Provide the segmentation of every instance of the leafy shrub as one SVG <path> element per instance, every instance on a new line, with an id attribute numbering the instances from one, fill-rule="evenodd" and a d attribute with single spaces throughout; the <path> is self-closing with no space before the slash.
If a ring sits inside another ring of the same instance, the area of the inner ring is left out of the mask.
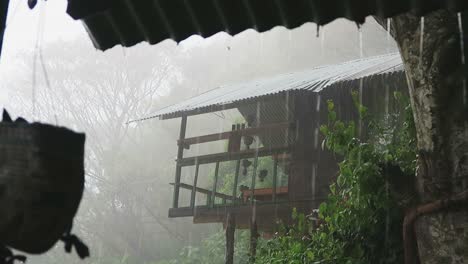
<path id="1" fill-rule="evenodd" d="M 411 109 L 407 103 L 403 111 L 396 111 L 379 121 L 371 119 L 365 107 L 354 101 L 364 123 L 370 130 L 367 140 L 362 140 L 357 137 L 357 129 L 354 122 L 345 122 L 338 120 L 333 102 L 328 100 L 328 124 L 321 127 L 321 131 L 325 136 L 324 146 L 344 158 L 339 164 L 340 172 L 338 178 L 330 187 L 330 193 L 326 201 L 319 206 L 318 215 L 319 226 L 315 227 L 316 221 L 310 217 L 294 213 L 295 226 L 285 227 L 271 240 L 261 242 L 255 263 L 286 263 L 290 264 L 305 263 L 383 264 L 388 263 L 402 263 L 402 213 L 404 205 L 402 201 L 406 197 L 411 196 L 411 192 L 404 194 L 400 193 L 402 184 L 411 183 L 414 176 L 416 162 L 414 125 Z M 400 94 L 395 94 L 396 101 L 406 104 Z"/>

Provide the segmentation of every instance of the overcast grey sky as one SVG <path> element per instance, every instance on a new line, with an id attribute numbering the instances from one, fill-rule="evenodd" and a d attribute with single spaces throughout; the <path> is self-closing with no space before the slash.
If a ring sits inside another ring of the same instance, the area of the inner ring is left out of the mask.
<path id="1" fill-rule="evenodd" d="M 131 48 L 114 47 L 111 51 L 97 51 L 93 46 L 81 22 L 73 20 L 66 12 L 67 0 L 56 0 L 40 1 L 34 10 L 29 10 L 26 0 L 11 0 L 0 67 L 0 79 L 4 82 L 16 82 L 19 77 L 33 78 L 33 66 L 34 56 L 37 55 L 36 42 L 44 50 L 48 47 L 53 47 L 54 41 L 73 46 L 75 42 L 82 46 L 85 42 L 85 52 L 93 58 L 110 59 L 123 56 L 135 50 L 146 53 L 159 49 L 170 53 L 172 58 L 182 65 L 181 74 L 182 78 L 199 92 L 215 88 L 220 85 L 304 69 L 324 64 L 334 63 L 359 58 L 359 46 L 363 48 L 365 57 L 396 50 L 392 40 L 386 43 L 386 33 L 370 18 L 362 27 L 361 37 L 355 24 L 343 19 L 335 21 L 320 29 L 320 37 L 318 37 L 316 24 L 308 23 L 294 30 L 288 30 L 280 26 L 268 32 L 260 33 L 249 30 L 232 37 L 222 32 L 206 39 L 197 36 L 193 36 L 177 45 L 171 39 L 153 46 L 143 43 Z M 0 107 L 7 106 L 9 97 L 7 89 L 0 89 Z M 43 51 L 43 59 L 47 65 L 50 55 L 47 51 Z M 54 79 L 56 72 L 49 68 L 49 78 Z M 37 66 L 36 75 L 41 77 L 42 71 Z M 16 67 L 20 62 L 30 67 Z M 20 75 L 18 69 L 23 69 Z M 30 89 L 22 85 L 23 89 Z M 187 97 L 195 94 L 186 94 Z M 211 78 L 199 77 L 201 75 Z"/>

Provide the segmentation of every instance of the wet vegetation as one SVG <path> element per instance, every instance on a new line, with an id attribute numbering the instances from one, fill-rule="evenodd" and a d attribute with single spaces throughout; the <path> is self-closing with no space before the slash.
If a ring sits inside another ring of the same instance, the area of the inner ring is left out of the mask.
<path id="1" fill-rule="evenodd" d="M 401 193 L 408 179 L 414 178 L 416 161 L 414 124 L 409 104 L 403 113 L 398 112 L 388 115 L 381 121 L 373 120 L 364 106 L 357 104 L 361 117 L 372 132 L 368 140 L 358 140 L 358 131 L 355 122 L 344 123 L 337 118 L 333 102 L 328 101 L 328 124 L 320 129 L 326 136 L 324 145 L 338 155 L 343 157 L 343 161 L 339 164 L 340 172 L 335 183 L 330 186 L 331 192 L 326 202 L 320 205 L 318 216 L 295 214 L 295 226 L 284 227 L 269 241 L 265 241 L 261 244 L 256 263 L 351 263 L 356 264 L 373 263 L 401 263 L 403 255 L 402 244 L 402 229 L 403 210 L 411 200 L 411 192 Z M 405 102 L 399 94 L 395 94 L 401 104 Z M 404 120 L 400 122 L 402 115 Z"/>

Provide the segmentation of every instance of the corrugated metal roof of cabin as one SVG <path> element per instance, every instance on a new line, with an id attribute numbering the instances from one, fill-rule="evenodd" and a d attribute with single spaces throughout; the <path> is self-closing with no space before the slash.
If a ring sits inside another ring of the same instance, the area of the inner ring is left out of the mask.
<path id="1" fill-rule="evenodd" d="M 175 118 L 187 114 L 198 114 L 222 110 L 232 108 L 241 103 L 269 96 L 279 95 L 288 92 L 306 91 L 307 92 L 317 92 L 342 82 L 364 78 L 371 76 L 382 75 L 397 72 L 403 72 L 403 67 L 400 55 L 396 53 L 355 60 L 333 65 L 323 66 L 307 70 L 279 75 L 272 77 L 253 80 L 241 83 L 222 86 L 199 95 L 187 100 L 160 110 L 148 117 L 145 117 L 139 120 L 149 119 L 159 117 L 163 119 Z"/>
<path id="2" fill-rule="evenodd" d="M 411 11 L 418 15 L 423 15 L 441 8 L 446 8 L 457 12 L 468 9 L 468 1 L 464 0 L 316 0 L 271 0 L 267 1 L 251 0 L 102 0 L 68 0 L 68 6 L 67 11 L 73 18 L 82 20 L 96 48 L 106 50 L 116 45 L 131 46 L 144 41 L 155 44 L 169 38 L 178 42 L 196 34 L 207 37 L 220 32 L 226 32 L 232 35 L 237 34 L 248 29 L 254 29 L 260 32 L 269 30 L 276 26 L 283 26 L 290 29 L 298 27 L 308 22 L 312 22 L 323 25 L 337 18 L 344 17 L 362 24 L 366 16 L 375 15 L 384 18 L 394 16 L 401 13 Z"/>

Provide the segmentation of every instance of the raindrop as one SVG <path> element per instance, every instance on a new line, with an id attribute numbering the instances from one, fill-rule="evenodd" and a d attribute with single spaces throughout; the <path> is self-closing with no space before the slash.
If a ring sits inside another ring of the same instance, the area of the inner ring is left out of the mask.
<path id="1" fill-rule="evenodd" d="M 422 69 L 422 59 L 423 55 L 424 41 L 424 17 L 421 17 L 420 24 L 420 37 L 419 54 L 419 67 L 421 71 Z"/>
<path id="2" fill-rule="evenodd" d="M 316 31 L 316 37 L 318 38 L 320 35 L 320 26 L 321 25 L 317 24 Z"/>

